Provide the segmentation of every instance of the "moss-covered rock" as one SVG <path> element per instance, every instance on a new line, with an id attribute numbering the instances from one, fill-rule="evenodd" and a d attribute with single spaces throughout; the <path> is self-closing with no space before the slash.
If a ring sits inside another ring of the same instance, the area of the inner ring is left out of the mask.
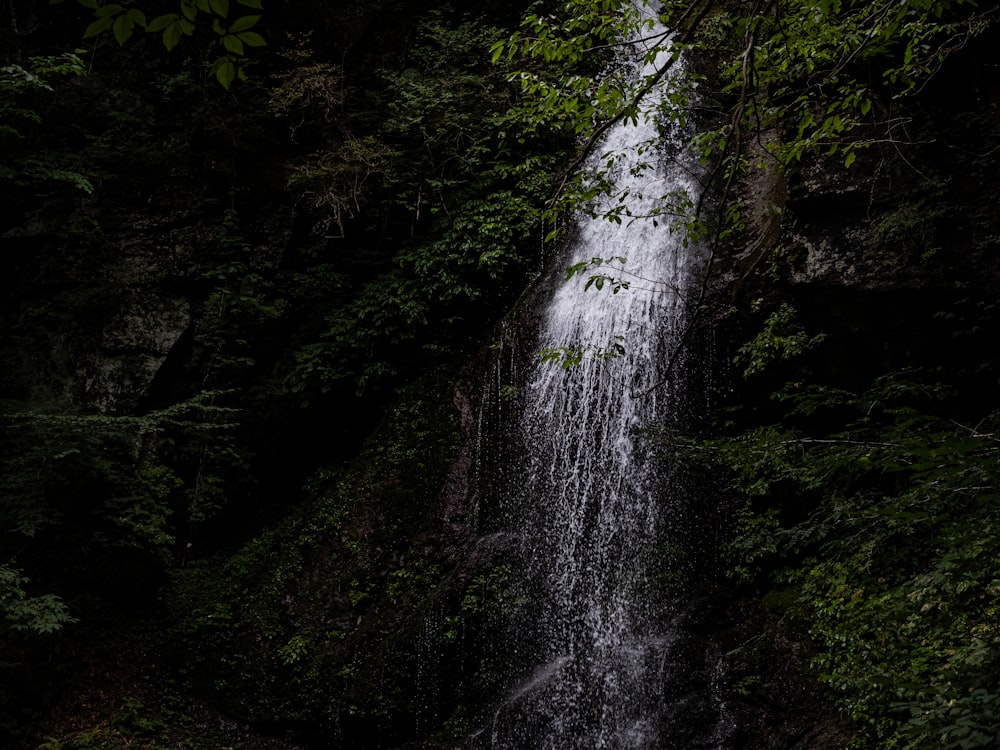
<path id="1" fill-rule="evenodd" d="M 351 747 L 386 746 L 439 732 L 456 699 L 454 678 L 462 671 L 458 647 L 465 620 L 475 620 L 502 584 L 474 572 L 466 558 L 468 533 L 456 535 L 456 494 L 464 491 L 468 434 L 463 437 L 454 403 L 455 382 L 440 373 L 403 390 L 355 460 L 345 465 L 317 471 L 308 484 L 309 498 L 274 529 L 259 535 L 236 552 L 191 565 L 178 572 L 168 596 L 176 637 L 177 658 L 194 690 L 245 721 L 289 729 L 305 737 L 339 736 Z"/>

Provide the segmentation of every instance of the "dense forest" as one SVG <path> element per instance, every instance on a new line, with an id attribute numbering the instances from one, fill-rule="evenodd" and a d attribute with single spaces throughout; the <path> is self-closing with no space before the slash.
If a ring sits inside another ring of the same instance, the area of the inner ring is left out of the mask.
<path id="1" fill-rule="evenodd" d="M 699 195 L 664 196 L 664 206 L 710 257 L 691 303 L 686 360 L 699 362 L 691 418 L 647 431 L 663 460 L 683 464 L 695 499 L 682 581 L 665 554 L 663 594 L 690 601 L 691 654 L 714 653 L 713 698 L 690 712 L 695 725 L 714 704 L 734 726 L 721 745 L 678 734 L 680 748 L 986 748 L 1000 743 L 1000 448 L 1000 262 L 1000 86 L 996 75 L 999 7 L 956 0 L 671 0 L 655 6 L 675 35 L 645 42 L 677 51 L 660 71 L 628 84 L 612 74 L 615 46 L 644 27 L 623 0 L 453 3 L 440 0 L 156 0 L 149 2 L 2 0 L 0 7 L 0 255 L 4 293 L 0 324 L 0 746 L 15 748 L 439 748 L 461 746 L 505 686 L 491 637 L 510 606 L 508 550 L 488 536 L 490 473 L 504 458 L 482 427 L 514 390 L 493 378 L 503 357 L 538 357 L 511 339 L 532 325 L 526 301 L 537 279 L 563 275 L 596 294 L 629 294 L 610 266 L 551 267 L 568 219 L 598 193 L 610 199 L 607 221 L 629 221 L 629 196 L 578 168 L 612 123 L 636 117 L 638 98 L 683 64 L 685 80 L 662 115 L 689 128 L 705 169 Z M 542 353 L 557 368 L 588 354 L 569 349 Z"/>

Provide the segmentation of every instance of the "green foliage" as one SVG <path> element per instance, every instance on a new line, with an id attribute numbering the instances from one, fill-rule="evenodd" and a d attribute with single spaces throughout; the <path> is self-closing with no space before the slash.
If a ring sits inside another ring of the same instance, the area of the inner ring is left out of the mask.
<path id="1" fill-rule="evenodd" d="M 846 524 L 850 535 L 830 540 L 823 560 L 807 563 L 801 577 L 803 593 L 811 599 L 815 615 L 814 634 L 823 649 L 815 662 L 824 680 L 833 686 L 854 718 L 872 725 L 868 735 L 877 746 L 922 747 L 935 741 L 948 748 L 986 747 L 995 745 L 1000 696 L 988 686 L 1000 657 L 1000 636 L 996 629 L 996 592 L 1000 590 L 1000 549 L 995 540 L 997 502 L 1000 498 L 999 449 L 993 433 L 1000 414 L 988 415 L 974 427 L 965 427 L 886 400 L 880 415 L 888 423 L 852 433 L 850 445 L 838 446 L 808 459 L 819 471 L 826 467 L 826 485 L 843 486 L 844 498 L 831 508 L 827 503 L 816 516 L 810 533 L 828 534 L 835 524 Z"/>
<path id="2" fill-rule="evenodd" d="M 510 565 L 497 565 L 487 572 L 474 577 L 466 588 L 461 601 L 461 613 L 463 617 L 486 616 L 495 616 L 497 612 L 510 602 L 513 596 L 510 582 L 511 572 Z"/>
<path id="3" fill-rule="evenodd" d="M 506 132 L 514 132 L 519 140 L 559 133 L 583 140 L 583 155 L 593 148 L 610 126 L 619 121 L 654 120 L 665 128 L 687 121 L 690 90 L 682 79 L 676 79 L 670 88 L 659 85 L 676 65 L 682 45 L 670 43 L 668 33 L 655 32 L 653 19 L 625 0 L 567 0 L 552 14 L 530 14 L 524 19 L 523 30 L 492 46 L 494 62 L 521 65 L 507 77 L 520 86 L 523 99 L 501 119 Z M 605 217 L 620 224 L 622 215 L 628 215 L 628 195 L 619 192 L 606 175 L 623 155 L 607 153 L 605 171 L 577 172 L 584 155 L 574 160 L 556 198 L 548 207 L 550 217 L 591 206 L 597 197 L 611 198 Z M 668 52 L 652 72 L 635 80 L 626 66 L 608 65 L 616 48 L 632 44 L 639 52 L 639 57 L 650 63 L 656 61 L 659 53 Z M 671 205 L 694 206 L 691 196 L 663 196 L 664 212 L 682 213 Z M 639 152 L 656 155 L 656 140 L 639 146 Z M 666 98 L 647 101 L 646 95 L 655 88 Z"/>
<path id="4" fill-rule="evenodd" d="M 77 0 L 78 4 L 93 11 L 94 20 L 86 28 L 83 35 L 85 39 L 110 34 L 119 46 L 123 46 L 133 35 L 137 29 L 160 34 L 163 45 L 169 52 L 186 36 L 192 36 L 207 24 L 206 15 L 211 22 L 211 27 L 224 54 L 210 63 L 210 70 L 221 85 L 228 90 L 236 79 L 246 80 L 246 72 L 243 66 L 246 48 L 266 46 L 266 39 L 253 29 L 262 15 L 243 15 L 230 20 L 230 0 L 180 0 L 176 12 L 162 14 L 147 20 L 146 14 L 141 9 L 115 3 L 104 3 L 99 0 Z M 235 0 L 239 4 L 250 9 L 262 9 L 261 0 Z M 50 0 L 53 5 L 64 0 Z"/>
<path id="5" fill-rule="evenodd" d="M 346 93 L 323 77 L 331 70 L 336 84 L 340 71 L 325 65 L 301 67 L 302 59 L 282 78 L 269 107 L 287 118 L 298 135 L 302 116 L 332 124 L 345 132 L 342 139 L 300 163 L 289 184 L 318 212 L 314 233 L 349 244 L 356 241 L 362 222 L 379 222 L 379 231 L 399 237 L 389 252 L 372 258 L 373 272 L 362 282 L 338 290 L 319 338 L 302 346 L 288 384 L 298 393 L 352 386 L 359 391 L 377 390 L 404 369 L 430 364 L 452 351 L 458 332 L 497 303 L 492 290 L 506 287 L 522 270 L 536 241 L 542 202 L 550 184 L 551 157 L 523 158 L 524 150 L 498 138 L 498 120 L 510 105 L 511 89 L 483 53 L 498 31 L 480 23 L 449 19 L 435 11 L 422 20 L 404 72 L 383 70 L 378 77 L 388 116 L 361 138 L 353 135 L 353 122 L 341 109 Z"/>
<path id="6" fill-rule="evenodd" d="M 137 746 L 150 750 L 169 750 L 180 745 L 196 750 L 206 750 L 230 747 L 224 740 L 205 728 L 203 721 L 196 723 L 177 702 L 156 692 L 143 689 L 141 696 L 134 694 L 126 696 L 114 708 L 114 712 L 98 725 L 87 729 L 78 729 L 63 735 L 46 737 L 44 741 L 37 745 L 37 750 L 114 750 Z"/>
<path id="7" fill-rule="evenodd" d="M 732 239 L 742 228 L 740 200 L 733 190 L 736 180 L 755 165 L 744 149 L 747 134 L 768 132 L 778 136 L 767 150 L 780 169 L 793 170 L 804 158 L 838 154 L 849 169 L 860 151 L 875 144 L 905 142 L 904 122 L 892 114 L 893 100 L 918 93 L 955 52 L 990 26 L 992 15 L 963 0 L 927 0 L 911 4 L 890 0 L 804 0 L 742 4 L 680 1 L 642 4 L 657 14 L 671 32 L 655 34 L 651 20 L 625 0 L 564 0 L 550 12 L 527 15 L 522 30 L 493 45 L 493 60 L 520 66 L 509 77 L 520 85 L 525 100 L 506 115 L 505 126 L 519 136 L 563 129 L 582 139 L 582 153 L 571 166 L 578 167 L 612 124 L 650 118 L 665 125 L 684 124 L 692 108 L 715 111 L 708 122 L 723 123 L 701 128 L 692 145 L 714 165 L 713 179 L 721 195 L 714 217 L 705 216 L 702 196 L 661 196 L 666 211 L 684 216 L 692 238 Z M 604 216 L 615 222 L 628 212 L 628 194 L 617 193 L 609 177 L 615 159 L 612 154 L 603 170 L 566 179 L 549 210 L 556 213 L 588 207 L 598 195 L 610 200 Z M 646 93 L 658 89 L 684 54 L 704 62 L 706 84 L 693 93 L 696 71 L 685 71 L 686 86 L 675 82 L 666 89 L 667 99 L 656 108 L 643 103 Z M 614 48 L 634 44 L 647 62 L 668 51 L 653 71 L 634 81 L 616 66 L 605 66 Z M 654 155 L 654 142 L 639 149 Z"/>
<path id="8" fill-rule="evenodd" d="M 171 558 L 179 533 L 190 534 L 216 514 L 226 497 L 215 491 L 214 472 L 224 471 L 231 452 L 229 444 L 235 410 L 215 403 L 223 394 L 209 392 L 141 417 L 47 413 L 28 410 L 16 404 L 6 403 L 1 437 L 3 446 L 0 522 L 8 534 L 0 549 L 18 554 L 51 580 L 67 573 L 49 568 L 43 546 L 58 560 L 78 546 L 92 551 L 95 558 L 132 560 L 132 571 L 122 570 L 124 576 L 142 571 L 132 553 L 147 566 L 161 565 Z M 49 632 L 72 620 L 55 595 L 28 596 L 21 587 L 27 581 L 18 570 L 4 565 L 2 608 L 15 628 Z M 85 554 L 74 572 L 78 576 L 92 563 Z"/>
<path id="9" fill-rule="evenodd" d="M 838 0 L 830 2 L 799 2 L 783 5 L 779 15 L 759 14 L 737 23 L 749 44 L 742 57 L 728 70 L 732 91 L 740 91 L 746 105 L 744 118 L 762 129 L 777 125 L 790 131 L 779 152 L 782 161 L 789 164 L 820 150 L 843 153 L 846 167 L 850 167 L 858 150 L 881 138 L 895 138 L 892 121 L 875 119 L 874 100 L 888 96 L 898 98 L 913 92 L 938 70 L 947 57 L 988 26 L 988 19 L 974 12 L 964 17 L 953 14 L 964 3 L 940 0 L 908 4 Z M 866 121 L 877 127 L 878 136 L 857 136 L 854 132 Z"/>
<path id="10" fill-rule="evenodd" d="M 176 569 L 166 596 L 186 680 L 217 696 L 222 705 L 238 702 L 239 709 L 278 721 L 305 720 L 314 715 L 379 716 L 408 715 L 414 711 L 417 643 L 424 618 L 439 604 L 439 589 L 448 572 L 444 557 L 428 537 L 444 478 L 457 450 L 456 424 L 450 406 L 451 383 L 436 376 L 406 389 L 351 465 L 330 467 L 316 472 L 305 487 L 309 499 L 292 510 L 276 528 L 257 535 L 234 554 Z"/>
<path id="11" fill-rule="evenodd" d="M 290 665 L 306 657 L 311 649 L 307 639 L 300 635 L 295 635 L 283 646 L 278 649 L 278 656 L 286 665 Z"/>
<path id="12" fill-rule="evenodd" d="M 0 136 L 22 138 L 15 126 L 16 121 L 39 123 L 41 119 L 36 112 L 17 106 L 17 97 L 30 92 L 44 91 L 53 92 L 52 81 L 58 78 L 83 75 L 85 70 L 82 60 L 78 57 L 79 50 L 75 53 L 67 53 L 57 56 L 38 56 L 30 58 L 27 62 L 27 67 L 15 64 L 8 65 L 0 68 Z"/>
<path id="13" fill-rule="evenodd" d="M 61 79 L 85 75 L 85 66 L 78 55 L 82 50 L 53 56 L 37 56 L 29 58 L 24 65 L 12 64 L 0 68 L 0 154 L 0 181 L 20 186 L 38 182 L 65 182 L 88 194 L 93 192 L 93 185 L 85 176 L 77 172 L 46 164 L 31 155 L 29 130 L 41 123 L 42 118 L 28 103 L 32 98 L 54 94 L 54 84 Z"/>
<path id="14" fill-rule="evenodd" d="M 571 265 L 566 269 L 565 276 L 567 281 L 578 275 L 582 276 L 593 268 L 598 268 L 615 263 L 620 267 L 615 269 L 620 273 L 627 274 L 624 267 L 627 262 L 626 257 L 619 256 L 605 259 L 597 257 Z M 589 275 L 585 284 L 585 291 L 594 288 L 600 291 L 607 285 L 611 290 L 613 294 L 617 294 L 621 291 L 629 289 L 630 281 L 623 278 L 603 273 Z"/>
<path id="15" fill-rule="evenodd" d="M 538 353 L 543 363 L 559 363 L 563 369 L 568 369 L 579 365 L 586 356 L 605 362 L 626 355 L 626 348 L 619 342 L 624 340 L 624 336 L 615 336 L 613 341 L 609 343 L 607 347 L 590 344 L 583 346 L 561 346 L 544 348 Z"/>
<path id="16" fill-rule="evenodd" d="M 880 217 L 874 228 L 876 240 L 883 247 L 890 248 L 895 254 L 913 258 L 915 262 L 925 262 L 931 258 L 940 250 L 941 238 L 935 224 L 944 220 L 950 208 L 947 201 L 949 185 L 935 185 L 926 199 L 907 203 L 895 210 Z"/>
<path id="17" fill-rule="evenodd" d="M 630 81 L 626 71 L 604 71 L 601 64 L 609 58 L 600 52 L 653 27 L 652 20 L 642 18 L 632 3 L 621 0 L 590 2 L 586 0 L 571 0 L 560 5 L 558 15 L 528 14 L 523 23 L 525 31 L 517 32 L 505 41 L 496 42 L 492 47 L 494 63 L 504 59 L 512 61 L 521 56 L 551 64 L 538 69 L 517 71 L 510 78 L 519 82 L 528 102 L 513 113 L 510 121 L 531 132 L 543 128 L 564 128 L 578 135 L 589 134 L 603 122 L 624 116 L 634 121 L 642 115 L 633 88 L 648 87 L 652 78 L 636 84 Z M 658 46 L 667 40 L 664 34 L 650 39 L 648 59 L 654 60 Z M 591 75 L 580 75 L 580 63 L 586 63 Z M 599 60 L 590 59 L 597 51 Z"/>
<path id="18" fill-rule="evenodd" d="M 254 266 L 251 257 L 254 251 L 241 232 L 238 218 L 234 211 L 225 211 L 218 238 L 211 250 L 215 263 L 206 269 L 203 278 L 213 286 L 202 304 L 201 314 L 196 324 L 196 340 L 203 350 L 205 381 L 215 387 L 229 389 L 241 381 L 256 364 L 253 353 L 256 348 L 253 336 L 264 337 L 270 328 L 283 319 L 289 303 L 276 289 L 273 279 Z M 208 248 L 202 248 L 203 255 L 208 255 Z"/>
<path id="19" fill-rule="evenodd" d="M 746 499 L 731 521 L 731 538 L 723 552 L 730 577 L 737 582 L 761 584 L 765 571 L 779 569 L 775 580 L 798 587 L 800 612 L 809 620 L 816 650 L 812 665 L 851 719 L 862 728 L 854 746 L 869 748 L 969 748 L 994 746 L 1000 721 L 1000 698 L 991 676 L 1000 662 L 1000 633 L 996 629 L 997 595 L 1000 590 L 1000 547 L 996 540 L 1000 494 L 1000 447 L 996 435 L 1000 412 L 988 412 L 969 425 L 949 417 L 947 407 L 955 398 L 953 389 L 922 380 L 915 371 L 902 371 L 878 377 L 862 392 L 791 382 L 773 395 L 786 413 L 781 424 L 755 428 L 737 436 L 687 446 L 692 458 L 728 469 L 732 491 Z"/>
<path id="20" fill-rule="evenodd" d="M 443 593 L 441 583 L 452 571 L 438 539 L 439 494 L 456 447 L 451 387 L 435 396 L 434 426 L 426 424 L 430 400 L 391 409 L 384 428 L 354 465 L 316 474 L 304 504 L 290 473 L 248 458 L 246 439 L 271 448 L 294 418 L 274 402 L 275 385 L 296 346 L 315 356 L 302 373 L 303 402 L 328 387 L 349 402 L 354 387 L 396 389 L 392 370 L 409 376 L 456 354 L 521 290 L 523 270 L 538 249 L 539 211 L 559 149 L 528 159 L 529 146 L 497 137 L 513 89 L 488 61 L 488 43 L 501 32 L 473 20 L 480 10 L 431 13 L 343 49 L 339 24 L 351 14 L 383 20 L 384 4 L 349 3 L 309 49 L 270 79 L 273 94 L 266 103 L 261 88 L 216 97 L 176 54 L 207 62 L 247 53 L 267 18 L 178 0 L 157 4 L 93 4 L 93 66 L 129 61 L 114 73 L 55 90 L 19 88 L 10 100 L 44 120 L 16 122 L 18 152 L 56 164 L 63 148 L 99 188 L 92 197 L 58 194 L 50 201 L 9 189 L 17 205 L 7 224 L 17 230 L 9 260 L 18 286 L 9 306 L 8 387 L 22 402 L 6 404 L 0 444 L 2 487 L 0 557 L 18 583 L 3 587 L 6 685 L 21 683 L 17 669 L 48 658 L 63 671 L 30 694 L 4 692 L 0 730 L 16 723 L 57 692 L 77 704 L 77 693 L 64 690 L 62 673 L 86 673 L 88 716 L 48 720 L 52 747 L 224 746 L 196 733 L 165 738 L 157 702 L 136 694 L 150 687 L 191 691 L 232 714 L 292 727 L 349 716 L 412 723 L 420 698 L 413 689 L 421 624 L 443 611 L 435 636 L 450 649 L 479 610 L 460 616 L 460 592 Z M 186 327 L 147 391 L 139 414 L 92 414 L 64 404 L 84 388 L 81 360 L 119 354 L 101 334 L 120 309 L 119 286 L 125 283 L 133 300 L 148 293 L 184 302 L 177 323 Z M 151 638 L 142 647 L 157 659 L 121 657 L 111 689 L 98 679 L 130 618 L 148 616 Z M 337 434 L 357 432 L 358 405 L 344 402 Z M 208 393 L 178 409 L 162 406 L 189 393 L 192 377 Z M 249 508 L 232 504 L 259 477 Z M 57 638 L 33 636 L 55 623 L 67 630 Z M 234 71 L 221 62 L 215 74 L 229 80 Z M 265 409 L 246 420 L 236 407 Z M 237 554 L 205 555 L 242 544 Z M 330 461 L 349 460 L 333 446 Z M 125 705 L 125 692 L 143 705 Z"/>
<path id="21" fill-rule="evenodd" d="M 289 39 L 280 56 L 288 63 L 288 69 L 276 74 L 277 83 L 268 90 L 268 107 L 269 112 L 286 119 L 293 141 L 303 124 L 330 126 L 336 122 L 347 97 L 345 76 L 341 65 L 313 60 L 311 32 Z M 300 167 L 300 179 L 308 182 L 308 174 L 313 168 L 333 173 L 332 162 L 357 163 L 365 164 L 371 161 L 363 152 L 352 159 L 350 151 L 355 144 L 372 143 L 374 138 L 349 138 L 343 146 L 344 154 L 339 157 L 334 153 L 326 152 L 319 159 Z M 332 189 L 331 194 L 350 191 L 346 186 Z"/>
<path id="22" fill-rule="evenodd" d="M 798 321 L 794 308 L 784 302 L 777 310 L 769 315 L 761 331 L 750 341 L 739 348 L 736 358 L 736 363 L 744 366 L 743 375 L 745 377 L 762 372 L 777 361 L 793 359 L 800 356 L 820 343 L 824 338 L 823 333 L 811 337 Z"/>
<path id="23" fill-rule="evenodd" d="M 59 597 L 49 594 L 29 596 L 23 587 L 30 582 L 20 571 L 5 564 L 0 564 L 0 610 L 6 621 L 5 626 L 20 631 L 29 630 L 39 634 L 46 634 L 59 630 L 65 625 L 77 622 L 76 618 L 69 615 L 68 609 Z"/>

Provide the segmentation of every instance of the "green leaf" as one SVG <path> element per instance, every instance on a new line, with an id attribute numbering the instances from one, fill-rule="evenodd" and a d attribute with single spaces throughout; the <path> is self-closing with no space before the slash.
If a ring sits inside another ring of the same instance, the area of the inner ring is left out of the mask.
<path id="1" fill-rule="evenodd" d="M 239 18 L 230 26 L 229 31 L 231 33 L 237 33 L 249 30 L 251 28 L 258 22 L 261 17 L 260 15 L 247 15 Z"/>
<path id="2" fill-rule="evenodd" d="M 235 64 L 230 58 L 221 58 L 214 63 L 215 75 L 218 81 L 224 88 L 229 89 L 236 77 L 237 73 Z"/>
<path id="3" fill-rule="evenodd" d="M 164 29 L 162 39 L 164 45 L 168 51 L 172 50 L 179 42 L 182 36 L 182 30 L 180 22 L 173 22 Z"/>
<path id="4" fill-rule="evenodd" d="M 124 45 L 125 41 L 131 36 L 134 30 L 134 22 L 130 16 L 126 14 L 122 14 L 115 18 L 113 25 L 113 33 L 120 46 Z"/>
<path id="5" fill-rule="evenodd" d="M 845 168 L 849 168 L 853 164 L 854 160 L 855 162 L 856 154 L 853 150 L 847 153 L 844 164 Z"/>
<path id="6" fill-rule="evenodd" d="M 222 43 L 226 50 L 234 54 L 242 56 L 244 53 L 243 43 L 235 35 L 227 35 L 222 38 Z"/>
<path id="7" fill-rule="evenodd" d="M 193 0 L 181 0 L 181 9 L 184 16 L 192 22 L 195 18 L 198 12 L 198 8 Z"/>
<path id="8" fill-rule="evenodd" d="M 147 32 L 155 33 L 156 32 L 163 31 L 169 26 L 175 23 L 179 17 L 178 14 L 173 13 L 169 14 L 164 14 L 153 19 L 146 27 Z"/>
<path id="9" fill-rule="evenodd" d="M 243 6 L 255 9 L 263 9 L 263 7 L 260 0 L 237 0 L 237 2 Z"/>
<path id="10" fill-rule="evenodd" d="M 98 35 L 102 33 L 112 26 L 114 19 L 110 17 L 105 17 L 91 23 L 84 32 L 83 38 L 90 38 Z"/>
<path id="11" fill-rule="evenodd" d="M 128 17 L 136 24 L 143 28 L 147 28 L 147 22 L 145 14 L 140 10 L 132 8 L 128 10 L 127 13 Z"/>
<path id="12" fill-rule="evenodd" d="M 255 32 L 249 31 L 251 32 L 243 32 L 238 34 L 238 36 L 243 42 L 249 46 L 254 47 L 266 46 L 267 43 L 261 35 Z"/>
<path id="13" fill-rule="evenodd" d="M 34 597 L 26 597 L 5 603 L 6 618 L 13 629 L 21 631 L 28 630 L 40 634 L 48 634 L 59 630 L 66 624 L 76 623 L 77 619 L 71 616 L 66 606 L 56 595 L 43 595 Z"/>
<path id="14" fill-rule="evenodd" d="M 227 17 L 229 9 L 229 0 L 209 0 L 209 3 L 213 12 L 217 15 L 224 18 Z"/>
<path id="15" fill-rule="evenodd" d="M 95 15 L 100 18 L 115 16 L 123 11 L 122 5 L 113 4 L 105 6 L 99 8 L 95 11 Z"/>

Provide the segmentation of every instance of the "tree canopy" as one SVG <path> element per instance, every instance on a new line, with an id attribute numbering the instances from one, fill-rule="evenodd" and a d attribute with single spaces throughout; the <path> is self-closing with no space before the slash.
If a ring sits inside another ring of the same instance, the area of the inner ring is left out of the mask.
<path id="1" fill-rule="evenodd" d="M 493 45 L 493 58 L 527 63 L 509 77 L 520 84 L 526 101 L 510 115 L 521 132 L 551 127 L 570 130 L 580 139 L 582 153 L 593 149 L 606 129 L 616 121 L 644 116 L 683 120 L 698 112 L 700 130 L 694 141 L 703 157 L 713 161 L 723 181 L 724 202 L 733 200 L 732 180 L 749 168 L 746 140 L 774 131 L 779 137 L 767 143 L 767 150 L 784 169 L 791 169 L 807 155 L 840 153 L 849 168 L 858 151 L 877 143 L 905 140 L 906 120 L 894 112 L 895 102 L 922 89 L 949 57 L 987 28 L 996 15 L 996 8 L 981 10 L 969 0 L 926 0 L 919 2 L 848 0 L 759 0 L 752 2 L 710 0 L 633 3 L 629 0 L 568 0 L 545 12 L 527 16 L 520 31 Z M 621 45 L 630 45 L 651 61 L 666 47 L 671 53 L 659 67 L 637 80 L 629 80 L 603 64 Z M 682 55 L 697 62 L 685 77 L 688 84 L 669 90 L 667 102 L 654 112 L 640 112 L 642 98 L 661 82 Z M 593 195 L 593 188 L 570 191 L 569 206 L 579 205 Z M 574 173 L 583 156 L 566 168 L 571 180 L 593 179 Z M 727 222 L 738 225 L 739 212 L 722 212 Z M 668 31 L 655 32 L 651 10 Z"/>

